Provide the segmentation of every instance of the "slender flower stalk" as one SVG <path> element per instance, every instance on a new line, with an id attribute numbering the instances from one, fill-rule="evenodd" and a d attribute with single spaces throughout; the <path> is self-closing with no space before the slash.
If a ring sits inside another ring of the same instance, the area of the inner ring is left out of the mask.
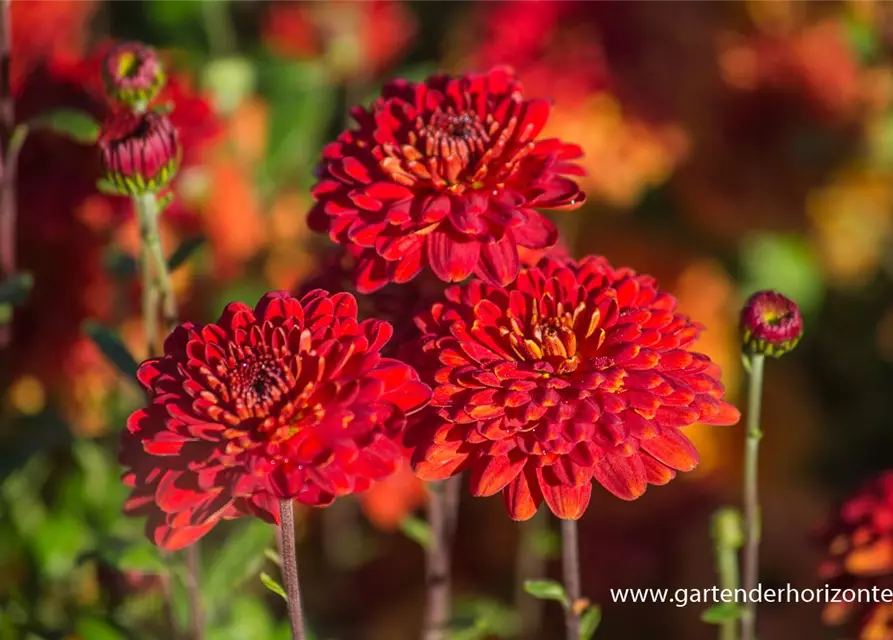
<path id="1" fill-rule="evenodd" d="M 579 557 L 578 531 L 577 520 L 567 519 L 561 519 L 562 557 L 563 579 L 565 590 L 568 597 L 568 605 L 565 609 L 566 640 L 580 640 L 580 612 L 578 608 L 579 604 L 582 600 L 582 594 Z"/>
<path id="2" fill-rule="evenodd" d="M 160 353 L 163 339 L 170 332 L 177 320 L 176 304 L 171 283 L 171 278 L 160 240 L 158 219 L 161 208 L 156 194 L 151 192 L 133 197 L 134 205 L 138 220 L 141 239 L 140 248 L 140 270 L 142 282 L 142 311 L 148 348 L 148 357 L 155 357 Z M 204 639 L 204 610 L 202 598 L 200 574 L 201 556 L 200 544 L 196 542 L 185 550 L 186 570 L 186 585 L 189 614 L 190 637 L 194 640 Z M 159 335 L 159 315 L 162 321 Z M 159 305 L 164 310 L 159 314 Z"/>
<path id="3" fill-rule="evenodd" d="M 718 575 L 721 589 L 734 592 L 739 587 L 740 581 L 738 562 L 738 553 L 743 541 L 743 533 L 741 523 L 741 515 L 737 509 L 727 507 L 719 510 L 714 514 L 712 521 L 712 534 Z M 720 624 L 720 640 L 737 640 L 739 627 L 737 619 L 730 619 Z"/>
<path id="4" fill-rule="evenodd" d="M 284 577 L 287 597 L 288 608 L 293 640 L 304 640 L 306 636 L 304 631 L 303 620 L 300 598 L 300 592 L 296 554 L 293 500 L 280 500 L 280 520 L 282 569 Z"/>
<path id="5" fill-rule="evenodd" d="M 747 593 L 756 588 L 758 579 L 759 547 L 761 528 L 761 516 L 758 492 L 758 466 L 759 444 L 763 434 L 760 428 L 760 417 L 765 356 L 755 353 L 750 360 L 750 370 L 747 425 L 744 466 L 744 500 L 745 540 L 743 586 Z M 742 640 L 756 640 L 756 600 L 748 599 L 742 621 Z"/>
<path id="6" fill-rule="evenodd" d="M 758 468 L 759 446 L 762 435 L 760 420 L 764 367 L 766 355 L 778 358 L 792 350 L 803 336 L 803 322 L 799 308 L 792 300 L 775 291 L 759 291 L 750 297 L 741 312 L 739 326 L 743 341 L 744 355 L 749 371 L 749 381 L 747 427 L 744 460 L 744 514 L 745 544 L 743 564 L 743 587 L 748 593 L 757 586 L 759 565 L 759 547 L 761 531 L 761 515 L 758 491 Z M 742 640 L 756 640 L 756 602 L 750 599 L 746 605 L 741 624 Z"/>
<path id="7" fill-rule="evenodd" d="M 446 640 L 449 636 L 449 627 L 451 615 L 451 552 L 456 526 L 461 484 L 461 476 L 456 476 L 444 482 L 430 485 L 431 494 L 428 506 L 428 520 L 430 531 L 430 541 L 427 552 L 426 563 L 426 583 L 427 597 L 423 636 L 424 640 Z"/>
<path id="8" fill-rule="evenodd" d="M 0 133 L 3 137 L 2 149 L 0 149 L 0 280 L 14 276 L 16 269 L 16 196 L 15 192 L 16 168 L 16 159 L 13 154 L 14 104 L 11 92 L 11 0 L 0 0 Z M 11 338 L 11 316 L 7 321 L 0 319 L 0 348 L 7 347 Z"/>

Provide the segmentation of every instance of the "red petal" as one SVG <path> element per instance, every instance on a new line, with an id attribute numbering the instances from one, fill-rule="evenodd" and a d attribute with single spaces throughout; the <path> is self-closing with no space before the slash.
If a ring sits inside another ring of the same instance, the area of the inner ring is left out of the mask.
<path id="1" fill-rule="evenodd" d="M 722 402 L 719 413 L 704 419 L 703 420 L 706 424 L 728 426 L 737 424 L 740 420 L 741 415 L 739 410 L 734 406 L 726 402 Z"/>
<path id="2" fill-rule="evenodd" d="M 537 472 L 540 487 L 546 502 L 552 512 L 559 518 L 577 520 L 582 516 L 588 506 L 591 497 L 592 483 L 588 482 L 576 487 L 565 485 L 550 485 L 542 481 L 541 468 Z"/>
<path id="3" fill-rule="evenodd" d="M 675 470 L 669 468 L 660 462 L 649 456 L 642 456 L 643 465 L 645 469 L 647 483 L 654 485 L 664 485 L 674 478 L 676 474 Z"/>
<path id="4" fill-rule="evenodd" d="M 516 478 L 523 468 L 527 461 L 527 456 L 518 456 L 513 462 L 507 454 L 498 456 L 484 456 L 472 465 L 470 471 L 470 489 L 472 494 L 479 497 L 486 497 L 494 495 L 500 491 Z"/>
<path id="5" fill-rule="evenodd" d="M 690 471 L 696 467 L 699 461 L 698 452 L 692 443 L 679 431 L 673 428 L 661 429 L 660 435 L 640 441 L 640 448 L 667 466 L 682 471 Z"/>
<path id="6" fill-rule="evenodd" d="M 522 225 L 512 229 L 513 235 L 517 244 L 532 249 L 545 249 L 554 246 L 558 239 L 558 231 L 552 222 L 544 216 L 538 212 L 531 210 L 527 212 L 528 218 L 527 222 Z"/>
<path id="7" fill-rule="evenodd" d="M 446 282 L 459 282 L 467 278 L 474 270 L 478 263 L 481 246 L 477 241 L 460 242 L 450 238 L 448 234 L 442 231 L 434 231 L 429 236 L 427 244 L 429 260 L 432 269 L 439 278 Z"/>
<path id="8" fill-rule="evenodd" d="M 507 230 L 499 241 L 480 244 L 480 258 L 475 269 L 475 274 L 485 281 L 496 286 L 505 286 L 512 282 L 517 277 L 520 266 L 518 251 L 511 231 Z"/>
<path id="9" fill-rule="evenodd" d="M 469 453 L 460 453 L 443 463 L 436 463 L 425 460 L 417 461 L 413 461 L 413 469 L 416 475 L 421 479 L 427 482 L 445 480 L 459 473 L 464 467 L 469 457 Z"/>
<path id="10" fill-rule="evenodd" d="M 507 510 L 511 518 L 517 521 L 529 520 L 536 512 L 543 499 L 535 471 L 527 466 L 514 480 L 507 485 L 503 491 L 503 499 Z"/>
<path id="11" fill-rule="evenodd" d="M 178 551 L 192 544 L 204 536 L 220 521 L 215 519 L 198 526 L 191 526 L 175 528 L 170 527 L 165 524 L 155 527 L 149 528 L 148 536 L 157 546 L 166 551 Z"/>
<path id="12" fill-rule="evenodd" d="M 627 457 L 615 454 L 607 454 L 594 467 L 593 474 L 594 478 L 609 491 L 618 497 L 625 500 L 632 500 L 642 495 L 647 487 L 645 468 L 639 456 L 635 455 Z"/>

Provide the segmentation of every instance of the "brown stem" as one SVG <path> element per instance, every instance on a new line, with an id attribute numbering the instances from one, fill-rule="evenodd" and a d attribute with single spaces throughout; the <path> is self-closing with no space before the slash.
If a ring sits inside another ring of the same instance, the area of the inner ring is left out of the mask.
<path id="1" fill-rule="evenodd" d="M 15 124 L 14 104 L 11 89 L 11 0 L 0 0 L 0 137 L 2 144 L 0 151 L 0 280 L 13 276 L 16 271 L 16 166 L 17 162 L 12 151 L 12 142 L 11 138 Z M 11 339 L 11 316 L 8 322 L 0 322 L 0 348 L 6 347 Z"/>
<path id="2" fill-rule="evenodd" d="M 540 509 L 529 521 L 520 523 L 519 528 L 520 535 L 516 552 L 515 569 L 516 588 L 514 597 L 515 609 L 519 613 L 521 637 L 526 638 L 535 637 L 540 627 L 543 615 L 544 601 L 538 598 L 531 597 L 524 588 L 525 581 L 530 580 L 542 579 L 546 573 L 546 558 L 536 547 L 535 540 L 546 532 L 548 522 L 547 513 Z"/>
<path id="3" fill-rule="evenodd" d="M 582 598 L 581 582 L 579 560 L 578 532 L 576 520 L 561 519 L 563 580 L 569 603 L 565 610 L 566 640 L 580 640 L 580 618 L 575 606 Z"/>
<path id="4" fill-rule="evenodd" d="M 432 486 L 428 509 L 428 519 L 430 534 L 426 564 L 426 583 L 427 597 L 423 636 L 425 640 L 445 640 L 449 635 L 449 626 L 451 614 L 451 583 L 450 576 L 451 552 L 456 526 L 461 480 L 458 476 Z"/>
<path id="5" fill-rule="evenodd" d="M 293 500 L 281 500 L 280 505 L 280 527 L 282 542 L 281 556 L 282 560 L 282 569 L 285 582 L 289 615 L 293 640 L 304 640 L 305 636 L 301 606 L 297 564 L 294 519 Z"/>

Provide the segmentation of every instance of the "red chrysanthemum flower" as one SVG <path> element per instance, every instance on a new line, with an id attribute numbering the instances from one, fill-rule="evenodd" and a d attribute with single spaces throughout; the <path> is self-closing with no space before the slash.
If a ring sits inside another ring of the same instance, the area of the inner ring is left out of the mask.
<path id="1" fill-rule="evenodd" d="M 828 550 L 828 555 L 819 568 L 819 577 L 833 589 L 893 589 L 893 472 L 886 472 L 873 479 L 846 500 L 824 530 L 821 537 Z M 863 601 L 827 603 L 823 612 L 823 620 L 830 625 L 850 624 L 854 627 L 860 640 L 888 640 L 893 638 L 893 610 L 888 604 Z"/>
<path id="2" fill-rule="evenodd" d="M 143 363 L 137 375 L 149 394 L 150 404 L 132 414 L 122 440 L 120 458 L 127 471 L 123 479 L 134 491 L 124 510 L 134 515 L 149 515 L 148 536 L 167 550 L 182 547 L 204 535 L 218 520 L 253 513 L 274 521 L 276 500 L 289 499 L 316 506 L 328 505 L 338 496 L 367 489 L 371 481 L 384 478 L 396 469 L 402 453 L 393 440 L 404 428 L 406 416 L 426 404 L 431 392 L 410 366 L 378 354 L 391 335 L 390 324 L 375 320 L 358 321 L 356 300 L 350 294 L 314 290 L 298 300 L 283 292 L 267 294 L 254 309 L 240 303 L 229 304 L 215 325 L 182 324 L 167 339 L 163 356 Z"/>
<path id="3" fill-rule="evenodd" d="M 261 28 L 261 40 L 273 53 L 288 58 L 321 60 L 326 66 L 327 72 L 336 74 L 341 79 L 371 78 L 378 75 L 394 63 L 412 42 L 418 29 L 413 13 L 404 2 L 397 0 L 341 0 L 336 3 L 308 2 L 271 2 L 264 16 Z"/>
<path id="4" fill-rule="evenodd" d="M 474 279 L 468 286 L 448 288 L 445 300 L 419 319 L 426 378 L 433 380 L 434 391 L 429 409 L 413 421 L 406 435 L 416 473 L 425 480 L 442 480 L 468 468 L 473 495 L 487 496 L 502 492 L 509 514 L 519 520 L 531 518 L 544 498 L 551 511 L 562 518 L 578 519 L 588 506 L 593 479 L 623 500 L 640 496 L 649 484 L 666 484 L 678 470 L 689 471 L 699 462 L 696 450 L 679 429 L 695 423 L 735 424 L 740 412 L 724 400 L 718 367 L 705 355 L 689 351 L 702 328 L 677 312 L 675 298 L 658 290 L 654 279 L 626 269 L 614 270 L 604 259 L 591 257 L 579 262 L 546 258 L 536 267 L 522 270 L 516 281 L 504 289 Z"/>
<path id="5" fill-rule="evenodd" d="M 312 229 L 327 232 L 334 241 L 363 249 L 354 278 L 360 292 L 372 292 L 391 282 L 406 283 L 427 265 L 444 282 L 458 282 L 473 274 L 488 282 L 503 285 L 513 281 L 519 270 L 518 246 L 538 249 L 553 246 L 558 238 L 555 226 L 535 209 L 573 208 L 583 203 L 584 195 L 569 175 L 581 175 L 578 167 L 569 161 L 581 156 L 579 147 L 553 139 L 537 139 L 550 114 L 550 104 L 543 100 L 525 100 L 520 83 L 506 69 L 498 68 L 487 73 L 459 76 L 433 75 L 421 84 L 398 80 L 385 86 L 381 95 L 368 110 L 357 106 L 352 113 L 360 128 L 346 131 L 324 149 L 320 180 L 312 190 L 316 202 L 308 219 Z"/>

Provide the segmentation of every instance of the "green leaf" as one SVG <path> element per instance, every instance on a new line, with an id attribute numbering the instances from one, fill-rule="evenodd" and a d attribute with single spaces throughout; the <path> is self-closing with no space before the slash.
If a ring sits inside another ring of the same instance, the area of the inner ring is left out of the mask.
<path id="1" fill-rule="evenodd" d="M 559 557 L 561 545 L 560 535 L 556 531 L 549 529 L 542 529 L 534 532 L 530 535 L 529 541 L 531 552 L 544 559 L 550 559 Z"/>
<path id="2" fill-rule="evenodd" d="M 520 630 L 520 618 L 517 611 L 496 600 L 477 595 L 472 597 L 457 598 L 454 604 L 454 613 L 450 623 L 450 640 L 483 640 L 494 637 L 518 637 Z"/>
<path id="3" fill-rule="evenodd" d="M 91 616 L 82 618 L 77 622 L 76 629 L 77 636 L 94 640 L 126 640 L 126 636 L 108 622 L 100 618 Z"/>
<path id="4" fill-rule="evenodd" d="M 265 572 L 260 573 L 260 581 L 270 591 L 280 596 L 285 600 L 287 600 L 287 595 L 283 587 L 275 579 Z"/>
<path id="5" fill-rule="evenodd" d="M 282 567 L 282 559 L 280 555 L 277 551 L 273 549 L 268 548 L 264 550 L 264 556 L 279 567 Z"/>
<path id="6" fill-rule="evenodd" d="M 580 622 L 580 634 L 581 640 L 590 640 L 594 635 L 601 621 L 602 614 L 599 606 L 590 606 L 582 616 Z"/>
<path id="7" fill-rule="evenodd" d="M 137 262 L 133 257 L 114 245 L 110 245 L 103 255 L 103 265 L 105 270 L 113 277 L 120 280 L 127 280 L 138 275 L 138 267 Z"/>
<path id="8" fill-rule="evenodd" d="M 430 545 L 430 528 L 427 522 L 416 517 L 412 516 L 408 516 L 401 522 L 400 527 L 402 533 L 412 540 L 418 543 L 422 547 L 427 549 Z"/>
<path id="9" fill-rule="evenodd" d="M 162 574 L 166 572 L 166 567 L 157 548 L 149 544 L 137 543 L 126 548 L 117 559 L 116 565 L 119 569 L 127 571 L 136 571 L 149 574 Z"/>
<path id="10" fill-rule="evenodd" d="M 225 602 L 234 589 L 248 579 L 256 575 L 265 560 L 264 551 L 268 548 L 275 533 L 275 528 L 262 520 L 252 518 L 243 520 L 234 525 L 226 541 L 216 552 L 205 577 L 203 592 L 210 608 Z"/>
<path id="11" fill-rule="evenodd" d="M 199 249 L 205 244 L 206 240 L 205 236 L 200 236 L 187 239 L 181 243 L 170 257 L 168 261 L 168 269 L 172 273 L 185 263 Z"/>
<path id="12" fill-rule="evenodd" d="M 138 367 L 138 363 L 114 331 L 88 319 L 82 326 L 83 330 L 99 348 L 107 359 L 123 374 L 130 379 L 135 380 Z"/>
<path id="13" fill-rule="evenodd" d="M 524 582 L 524 588 L 527 593 L 539 599 L 554 600 L 561 602 L 565 608 L 570 607 L 570 602 L 563 586 L 555 580 L 528 580 Z"/>
<path id="14" fill-rule="evenodd" d="M 96 187 L 99 192 L 106 195 L 119 196 L 124 195 L 118 189 L 113 182 L 110 181 L 103 178 L 100 178 L 96 183 Z"/>
<path id="15" fill-rule="evenodd" d="M 257 81 L 257 73 L 254 65 L 251 60 L 243 57 L 229 57 L 213 60 L 206 64 L 203 70 L 202 83 L 212 94 L 219 110 L 225 113 L 231 113 L 241 104 L 244 99 L 254 93 Z"/>
<path id="16" fill-rule="evenodd" d="M 0 304 L 7 304 L 13 306 L 20 306 L 26 299 L 34 284 L 34 277 L 29 273 L 25 272 L 21 272 L 12 275 L 0 284 Z"/>
<path id="17" fill-rule="evenodd" d="M 40 528 L 35 531 L 29 542 L 37 559 L 43 576 L 53 579 L 59 579 L 65 576 L 70 576 L 77 563 L 80 556 L 91 544 L 91 534 L 80 514 L 58 512 L 51 515 Z"/>
<path id="18" fill-rule="evenodd" d="M 727 622 L 731 622 L 740 619 L 743 612 L 741 607 L 738 604 L 729 602 L 730 603 L 720 603 L 716 604 L 701 613 L 701 619 L 704 623 L 721 625 Z"/>
<path id="19" fill-rule="evenodd" d="M 75 141 L 85 144 L 94 144 L 99 136 L 100 126 L 89 113 L 79 110 L 66 108 L 62 108 L 43 113 L 32 119 L 29 123 L 30 127 L 47 129 L 70 138 Z"/>
<path id="20" fill-rule="evenodd" d="M 809 315 L 817 309 L 824 295 L 824 285 L 815 251 L 809 240 L 799 236 L 770 233 L 759 233 L 746 238 L 742 245 L 741 255 L 743 274 L 741 287 L 742 301 L 757 290 L 774 289 L 797 301 L 804 315 Z"/>

